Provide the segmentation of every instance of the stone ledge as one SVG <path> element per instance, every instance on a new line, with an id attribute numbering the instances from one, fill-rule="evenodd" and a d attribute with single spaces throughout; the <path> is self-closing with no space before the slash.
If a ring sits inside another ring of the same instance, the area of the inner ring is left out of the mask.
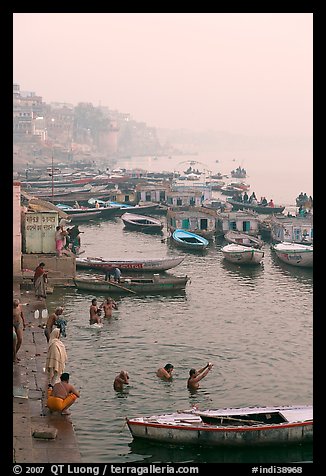
<path id="1" fill-rule="evenodd" d="M 55 439 L 57 436 L 58 430 L 55 428 L 43 428 L 39 429 L 36 429 L 32 431 L 32 435 L 34 438 L 41 439 Z"/>

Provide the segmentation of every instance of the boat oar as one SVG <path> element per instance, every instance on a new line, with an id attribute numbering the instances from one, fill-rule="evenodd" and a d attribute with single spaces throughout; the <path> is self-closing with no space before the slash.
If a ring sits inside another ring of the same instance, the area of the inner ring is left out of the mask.
<path id="1" fill-rule="evenodd" d="M 111 285 L 124 290 L 128 292 L 133 294 L 137 294 L 136 292 L 123 286 L 117 284 L 110 281 L 108 281 L 109 285 Z"/>

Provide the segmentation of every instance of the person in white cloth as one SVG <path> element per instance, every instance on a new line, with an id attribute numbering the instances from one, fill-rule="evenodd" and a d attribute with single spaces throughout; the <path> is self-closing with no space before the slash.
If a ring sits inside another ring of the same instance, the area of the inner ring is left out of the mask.
<path id="1" fill-rule="evenodd" d="M 67 360 L 67 355 L 64 343 L 60 339 L 61 332 L 60 328 L 55 327 L 51 332 L 49 342 L 46 360 L 46 369 L 48 377 L 48 382 L 52 387 L 58 382 L 60 382 L 60 376 L 64 371 Z"/>

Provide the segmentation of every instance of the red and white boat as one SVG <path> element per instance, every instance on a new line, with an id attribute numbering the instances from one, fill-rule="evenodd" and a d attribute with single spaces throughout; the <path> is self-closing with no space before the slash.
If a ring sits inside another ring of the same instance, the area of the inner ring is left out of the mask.
<path id="1" fill-rule="evenodd" d="M 177 445 L 191 444 L 207 446 L 236 447 L 247 447 L 276 445 L 299 444 L 312 442 L 313 436 L 313 405 L 308 405 L 295 406 L 248 407 L 240 408 L 226 408 L 201 411 L 196 408 L 190 410 L 165 414 L 132 418 L 126 418 L 126 422 L 133 437 Z"/>
<path id="2" fill-rule="evenodd" d="M 109 260 L 98 257 L 76 258 L 76 264 L 77 268 L 88 269 L 96 269 L 106 271 L 116 267 L 122 270 L 141 272 L 146 271 L 152 272 L 163 271 L 176 267 L 184 260 L 184 256 L 170 257 L 154 259 L 142 259 L 122 260 L 118 259 L 114 260 Z"/>

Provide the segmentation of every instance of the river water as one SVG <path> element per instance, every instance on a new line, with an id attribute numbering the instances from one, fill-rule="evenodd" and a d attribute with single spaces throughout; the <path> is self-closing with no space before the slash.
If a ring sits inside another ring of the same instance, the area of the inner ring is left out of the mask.
<path id="1" fill-rule="evenodd" d="M 67 336 L 64 340 L 69 358 L 66 369 L 71 375 L 71 383 L 81 390 L 81 396 L 71 410 L 83 462 L 96 463 L 119 462 L 271 462 L 312 461 L 312 446 L 266 450 L 225 450 L 179 447 L 133 441 L 125 422 L 125 417 L 155 414 L 190 408 L 195 403 L 202 409 L 234 406 L 311 404 L 313 389 L 312 373 L 313 369 L 312 353 L 313 275 L 312 270 L 296 268 L 283 264 L 272 254 L 269 242 L 264 245 L 265 254 L 262 264 L 256 267 L 242 267 L 225 262 L 220 249 L 225 242 L 214 240 L 203 254 L 184 252 L 177 249 L 170 243 L 165 227 L 163 236 L 125 230 L 120 218 L 81 225 L 84 256 L 101 256 L 105 258 L 152 258 L 184 255 L 184 262 L 167 273 L 178 275 L 187 274 L 191 280 L 184 292 L 162 296 L 126 296 L 119 299 L 119 307 L 101 329 L 93 329 L 88 326 L 89 308 L 93 294 L 72 288 L 58 289 L 47 298 L 49 313 L 58 305 L 63 305 L 68 323 Z M 201 382 L 199 389 L 195 395 L 190 394 L 186 386 L 189 369 L 203 367 L 209 361 L 214 362 L 213 370 Z M 114 376 L 125 368 L 130 374 L 130 385 L 123 394 L 117 394 L 113 388 Z M 155 376 L 156 370 L 170 361 L 175 366 L 173 382 L 163 382 Z M 105 296 L 98 294 L 100 303 Z"/>

